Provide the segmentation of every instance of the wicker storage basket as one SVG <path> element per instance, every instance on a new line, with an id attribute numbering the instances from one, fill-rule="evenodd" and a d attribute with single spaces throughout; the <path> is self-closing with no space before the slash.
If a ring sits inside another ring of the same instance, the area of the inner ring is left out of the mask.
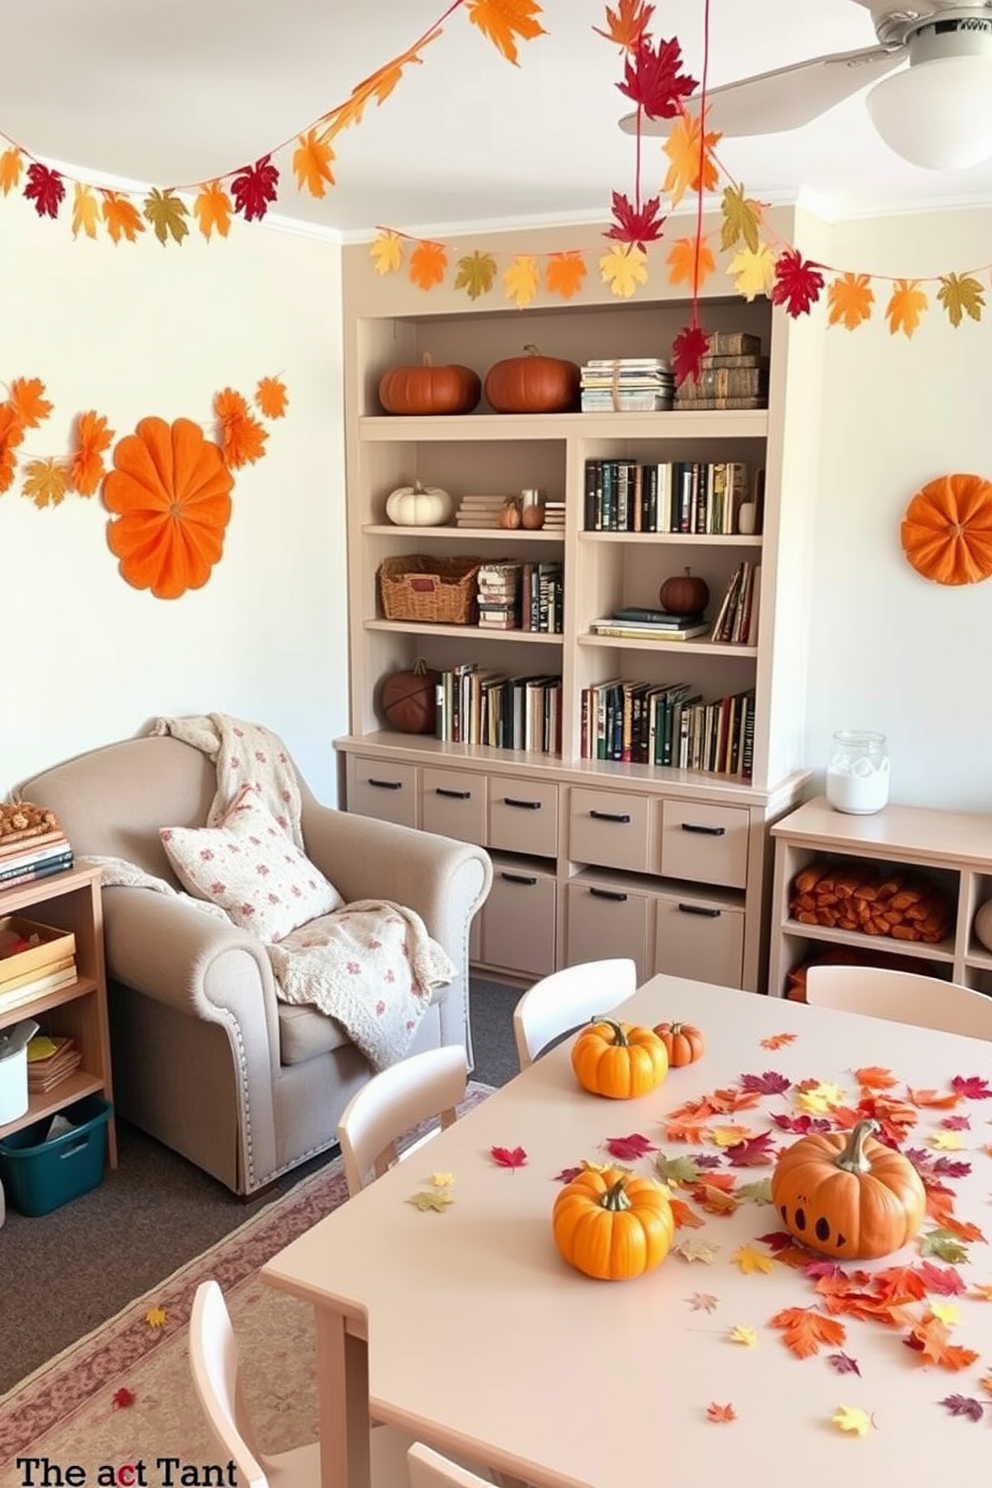
<path id="1" fill-rule="evenodd" d="M 441 558 L 421 555 L 386 558 L 379 567 L 378 574 L 383 612 L 386 619 L 470 625 L 477 623 L 477 576 L 481 560 L 467 557 Z"/>

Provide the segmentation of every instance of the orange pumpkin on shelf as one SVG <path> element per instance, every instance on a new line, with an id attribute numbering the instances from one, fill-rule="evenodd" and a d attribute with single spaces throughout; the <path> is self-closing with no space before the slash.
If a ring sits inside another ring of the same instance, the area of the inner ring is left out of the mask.
<path id="1" fill-rule="evenodd" d="M 675 1021 L 660 1024 L 655 1027 L 654 1031 L 665 1045 L 670 1067 L 677 1068 L 686 1066 L 700 1059 L 704 1051 L 705 1045 L 702 1032 L 692 1024 Z"/>
<path id="2" fill-rule="evenodd" d="M 659 591 L 659 600 L 664 609 L 675 615 L 702 614 L 710 600 L 710 591 L 706 581 L 697 575 L 693 575 L 690 568 L 686 567 L 682 575 L 674 575 L 665 580 Z"/>
<path id="3" fill-rule="evenodd" d="M 956 473 L 942 476 L 926 484 L 909 503 L 901 527 L 901 544 L 907 560 L 922 576 L 937 583 L 954 586 L 979 582 L 992 575 L 992 483 L 977 475 Z"/>
<path id="4" fill-rule="evenodd" d="M 378 393 L 380 402 L 387 413 L 398 415 L 455 415 L 470 412 L 478 403 L 481 392 L 481 380 L 474 371 L 459 364 L 435 365 L 430 354 L 425 352 L 421 365 L 395 367 L 386 371 L 380 379 Z"/>
<path id="5" fill-rule="evenodd" d="M 491 367 L 485 378 L 484 394 L 492 409 L 498 413 L 548 413 L 578 411 L 580 404 L 581 368 L 571 361 L 542 355 L 535 345 L 526 345 L 524 355 L 499 361 Z"/>

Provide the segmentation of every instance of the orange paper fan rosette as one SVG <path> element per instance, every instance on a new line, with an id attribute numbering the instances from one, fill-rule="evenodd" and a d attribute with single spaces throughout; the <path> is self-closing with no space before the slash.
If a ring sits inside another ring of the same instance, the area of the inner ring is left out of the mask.
<path id="1" fill-rule="evenodd" d="M 901 527 L 901 542 L 907 560 L 923 577 L 940 584 L 961 585 L 979 582 L 992 575 L 992 482 L 973 474 L 955 473 L 940 477 L 926 484 L 909 502 Z"/>

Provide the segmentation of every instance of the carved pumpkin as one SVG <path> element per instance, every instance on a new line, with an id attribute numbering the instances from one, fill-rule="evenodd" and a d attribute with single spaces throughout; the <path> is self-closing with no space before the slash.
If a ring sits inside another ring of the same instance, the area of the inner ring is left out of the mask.
<path id="1" fill-rule="evenodd" d="M 921 1178 L 908 1158 L 869 1136 L 878 1126 L 871 1120 L 862 1120 L 848 1133 L 811 1134 L 791 1145 L 780 1155 L 771 1179 L 772 1199 L 788 1232 L 810 1249 L 837 1259 L 871 1259 L 886 1256 L 901 1248 L 918 1233 L 925 1214 L 926 1196 Z"/>
<path id="2" fill-rule="evenodd" d="M 709 588 L 705 580 L 691 573 L 691 569 L 686 567 L 683 574 L 670 576 L 662 585 L 659 592 L 661 606 L 672 614 L 681 615 L 702 614 L 710 598 Z"/>
<path id="3" fill-rule="evenodd" d="M 992 483 L 976 475 L 956 473 L 943 476 L 928 483 L 910 500 L 901 527 L 901 544 L 907 560 L 923 577 L 943 585 L 963 585 L 982 581 L 992 574 Z"/>
<path id="4" fill-rule="evenodd" d="M 595 1020 L 579 1034 L 573 1045 L 571 1057 L 573 1069 L 580 1084 L 590 1092 L 615 1099 L 625 1099 L 646 1094 L 658 1086 L 667 1074 L 669 1061 L 663 1042 L 651 1029 L 603 1018 Z"/>
<path id="5" fill-rule="evenodd" d="M 524 347 L 525 355 L 500 361 L 492 366 L 486 376 L 484 386 L 485 397 L 496 413 L 543 413 L 577 411 L 580 405 L 581 368 L 573 362 L 542 355 L 536 346 L 528 345 Z"/>
<path id="6" fill-rule="evenodd" d="M 378 392 L 380 402 L 387 413 L 402 415 L 447 415 L 468 413 L 477 405 L 481 392 L 481 381 L 474 371 L 459 364 L 435 366 L 429 353 L 425 353 L 421 366 L 400 366 L 387 370 L 380 380 Z"/>
<path id="7" fill-rule="evenodd" d="M 612 1167 L 599 1170 L 587 1168 L 559 1191 L 552 1210 L 552 1228 L 555 1245 L 565 1261 L 592 1278 L 606 1280 L 622 1280 L 642 1275 L 660 1264 L 668 1253 L 674 1233 L 674 1220 L 666 1187 L 655 1179 Z"/>
<path id="8" fill-rule="evenodd" d="M 422 658 L 418 658 L 411 670 L 392 673 L 384 681 L 381 694 L 381 708 L 384 719 L 389 726 L 403 732 L 415 734 L 434 734 L 436 719 L 436 689 L 440 679 L 440 673 L 427 667 Z"/>
<path id="9" fill-rule="evenodd" d="M 663 1023 L 656 1026 L 654 1031 L 665 1045 L 670 1067 L 679 1068 L 690 1064 L 701 1058 L 705 1047 L 703 1035 L 699 1029 L 692 1025 L 676 1021 Z"/>
<path id="10" fill-rule="evenodd" d="M 386 517 L 396 525 L 417 526 L 435 526 L 445 524 L 451 518 L 453 502 L 448 492 L 438 487 L 423 487 L 418 480 L 413 486 L 399 487 L 390 494 L 386 502 Z"/>

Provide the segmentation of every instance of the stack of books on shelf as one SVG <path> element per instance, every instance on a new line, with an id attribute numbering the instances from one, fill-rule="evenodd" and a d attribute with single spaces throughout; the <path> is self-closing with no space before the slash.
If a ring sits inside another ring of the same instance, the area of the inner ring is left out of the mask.
<path id="1" fill-rule="evenodd" d="M 769 358 L 761 354 L 761 336 L 742 332 L 713 333 L 706 353 L 702 359 L 699 379 L 687 379 L 675 390 L 674 407 L 680 410 L 724 410 L 768 408 Z"/>
<path id="2" fill-rule="evenodd" d="M 520 623 L 520 591 L 521 563 L 500 561 L 481 565 L 477 575 L 478 593 L 478 624 L 480 628 L 500 630 L 518 630 Z"/>
<path id="3" fill-rule="evenodd" d="M 0 1013 L 32 999 L 39 994 L 72 984 L 77 978 L 74 934 L 32 922 L 17 916 L 8 916 L 0 921 Z"/>
<path id="4" fill-rule="evenodd" d="M 465 663 L 441 673 L 437 688 L 437 714 L 436 737 L 444 742 L 474 744 L 548 754 L 561 753 L 561 677 L 552 675 L 512 676 L 479 668 L 476 663 Z"/>
<path id="5" fill-rule="evenodd" d="M 746 645 L 755 645 L 757 641 L 758 605 L 760 586 L 760 565 L 745 559 L 736 566 L 729 581 L 712 627 L 711 639 L 715 642 Z"/>
<path id="6" fill-rule="evenodd" d="M 676 615 L 659 609 L 629 607 L 614 610 L 611 616 L 593 620 L 590 624 L 592 634 L 630 640 L 680 641 L 707 634 L 711 628 L 704 614 Z"/>
<path id="7" fill-rule="evenodd" d="M 650 412 L 671 409 L 673 400 L 674 378 L 667 360 L 653 357 L 610 358 L 592 359 L 581 367 L 581 408 L 583 412 L 612 411 Z"/>
<path id="8" fill-rule="evenodd" d="M 738 461 L 681 461 L 644 464 L 625 458 L 589 459 L 585 462 L 584 525 L 586 531 L 673 533 L 700 535 L 729 535 L 739 532 L 739 515 L 742 504 L 756 499 L 754 489 L 757 478 L 748 465 Z"/>
<path id="9" fill-rule="evenodd" d="M 82 1054 L 72 1037 L 58 1036 L 49 1037 L 43 1034 L 30 1039 L 27 1048 L 28 1083 L 30 1093 L 46 1093 L 69 1077 L 82 1064 Z"/>
<path id="10" fill-rule="evenodd" d="M 46 830 L 20 829 L 15 827 L 0 836 L 0 891 L 61 872 L 73 866 L 73 851 L 63 831 L 57 825 Z M 19 819 L 16 809 L 7 806 L 10 821 Z"/>
<path id="11" fill-rule="evenodd" d="M 482 495 L 467 494 L 462 497 L 456 512 L 455 523 L 456 527 L 476 530 L 483 529 L 497 529 L 500 525 L 500 517 L 506 506 L 514 498 L 506 494 Z"/>
<path id="12" fill-rule="evenodd" d="M 582 689 L 580 756 L 605 761 L 629 762 L 739 776 L 743 780 L 751 779 L 753 758 L 754 693 L 750 690 L 706 702 L 687 682 L 657 685 L 616 678 Z"/>
<path id="13" fill-rule="evenodd" d="M 563 629 L 564 600 L 563 565 L 559 562 L 524 562 L 521 566 L 521 627 L 524 631 L 548 634 L 560 634 Z"/>
<path id="14" fill-rule="evenodd" d="M 564 500 L 552 499 L 544 501 L 544 522 L 542 531 L 563 531 L 565 527 L 565 517 L 566 505 Z"/>

